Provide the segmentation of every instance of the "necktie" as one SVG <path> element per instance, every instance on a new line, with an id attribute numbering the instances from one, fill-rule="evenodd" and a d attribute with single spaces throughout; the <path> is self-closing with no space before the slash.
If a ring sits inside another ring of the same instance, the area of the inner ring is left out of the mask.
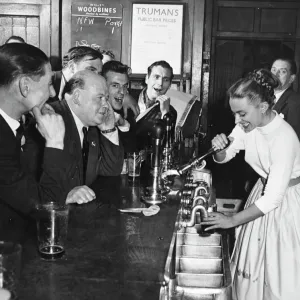
<path id="1" fill-rule="evenodd" d="M 24 135 L 24 124 L 22 118 L 21 118 L 19 122 L 20 122 L 20 126 L 16 129 L 16 135 L 17 143 L 21 149 L 21 142 L 22 138 Z"/>
<path id="2" fill-rule="evenodd" d="M 83 132 L 83 142 L 82 149 L 83 167 L 83 174 L 84 184 L 85 182 L 86 173 L 88 158 L 89 147 L 88 136 L 88 129 L 85 127 L 82 128 Z"/>

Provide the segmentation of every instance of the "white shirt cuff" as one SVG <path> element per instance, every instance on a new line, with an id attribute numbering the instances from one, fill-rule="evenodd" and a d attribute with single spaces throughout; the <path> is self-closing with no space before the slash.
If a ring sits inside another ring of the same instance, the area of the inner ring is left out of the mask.
<path id="1" fill-rule="evenodd" d="M 118 129 L 123 132 L 128 132 L 130 129 L 130 123 L 126 120 L 124 118 L 125 124 L 121 126 L 118 126 Z"/>
<path id="2" fill-rule="evenodd" d="M 118 130 L 115 130 L 115 131 L 108 133 L 103 133 L 101 132 L 102 135 L 106 137 L 109 141 L 118 146 L 119 146 L 119 139 Z"/>

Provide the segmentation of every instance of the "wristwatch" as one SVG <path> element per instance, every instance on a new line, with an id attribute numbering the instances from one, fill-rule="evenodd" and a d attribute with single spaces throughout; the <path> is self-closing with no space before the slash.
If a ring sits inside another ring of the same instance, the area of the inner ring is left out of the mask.
<path id="1" fill-rule="evenodd" d="M 101 130 L 101 133 L 106 134 L 106 133 L 110 133 L 116 131 L 116 127 L 111 128 L 113 129 Z"/>

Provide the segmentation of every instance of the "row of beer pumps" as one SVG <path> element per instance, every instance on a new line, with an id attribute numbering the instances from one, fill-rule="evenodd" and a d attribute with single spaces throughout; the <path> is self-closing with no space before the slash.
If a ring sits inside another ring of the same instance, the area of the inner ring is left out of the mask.
<path id="1" fill-rule="evenodd" d="M 193 187 L 197 196 L 195 201 L 195 197 L 193 197 L 192 203 L 188 203 L 188 206 L 193 206 L 201 200 L 205 205 L 205 200 L 209 194 L 208 186 L 203 183 L 199 185 L 195 183 L 190 182 L 189 176 L 185 176 L 189 170 L 197 168 L 203 168 L 205 165 L 205 158 L 217 152 L 216 150 L 212 148 L 202 156 L 193 159 L 184 165 L 178 165 L 174 159 L 175 133 L 175 122 L 172 118 L 172 114 L 166 113 L 162 120 L 158 120 L 153 127 L 152 138 L 153 147 L 152 162 L 152 180 L 150 185 L 146 187 L 144 196 L 142 198 L 147 204 L 160 204 L 166 201 L 168 193 L 170 192 L 171 186 L 170 188 L 168 177 L 181 176 L 187 185 L 194 185 Z M 183 200 L 187 205 L 187 195 L 182 194 Z M 201 195 L 197 195 L 200 193 L 201 191 Z"/>

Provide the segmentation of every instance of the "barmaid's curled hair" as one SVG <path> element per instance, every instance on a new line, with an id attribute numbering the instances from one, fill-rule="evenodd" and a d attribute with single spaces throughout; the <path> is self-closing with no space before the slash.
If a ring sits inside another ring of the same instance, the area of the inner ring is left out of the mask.
<path id="1" fill-rule="evenodd" d="M 262 102 L 266 102 L 269 104 L 269 108 L 273 106 L 275 97 L 274 94 L 274 89 L 278 86 L 279 82 L 276 76 L 269 71 L 265 69 L 258 69 L 247 74 L 246 77 L 240 79 L 230 87 L 227 93 L 230 98 L 239 98 L 241 99 L 247 97 L 253 105 L 257 105 Z"/>

